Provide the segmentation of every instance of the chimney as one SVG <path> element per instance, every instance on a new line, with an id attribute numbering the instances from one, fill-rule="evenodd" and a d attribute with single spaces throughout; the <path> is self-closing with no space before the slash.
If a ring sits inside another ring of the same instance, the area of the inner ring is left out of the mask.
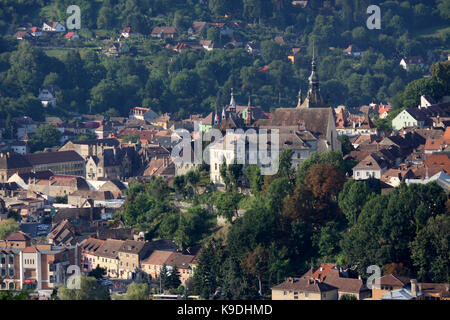
<path id="1" fill-rule="evenodd" d="M 415 279 L 411 279 L 411 293 L 413 296 L 417 296 L 417 280 Z"/>

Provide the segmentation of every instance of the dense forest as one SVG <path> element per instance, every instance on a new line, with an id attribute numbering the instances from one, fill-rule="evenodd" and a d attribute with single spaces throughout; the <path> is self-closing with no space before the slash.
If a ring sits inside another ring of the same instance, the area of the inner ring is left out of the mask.
<path id="1" fill-rule="evenodd" d="M 103 1 L 35 0 L 16 1 L 1 0 L 0 13 L 0 101 L 0 114 L 3 118 L 27 115 L 39 120 L 46 114 L 56 114 L 70 119 L 75 113 L 102 113 L 108 115 L 126 115 L 130 108 L 138 105 L 152 108 L 158 112 L 171 112 L 181 117 L 194 113 L 205 113 L 223 106 L 229 99 L 230 92 L 233 87 L 238 103 L 246 104 L 250 96 L 252 103 L 268 111 L 280 106 L 295 106 L 299 89 L 307 90 L 313 43 L 318 57 L 322 92 L 330 104 L 355 107 L 372 102 L 391 102 L 397 109 L 417 100 L 417 89 L 411 101 L 400 95 L 409 83 L 419 78 L 421 90 L 439 100 L 445 91 L 436 81 L 421 77 L 430 74 L 430 66 L 438 61 L 440 53 L 449 49 L 450 32 L 447 22 L 450 17 L 450 0 L 418 1 L 358 1 L 354 0 L 310 1 L 308 9 L 292 5 L 291 1 L 233 0 L 188 1 L 174 0 L 107 0 Z M 222 45 L 225 50 L 199 51 L 190 50 L 179 54 L 166 47 L 188 39 L 187 32 L 193 21 L 222 22 L 246 21 L 247 26 L 234 29 L 234 36 L 246 43 L 252 41 L 260 43 L 261 55 L 248 54 L 244 47 L 233 47 L 228 36 L 220 36 L 215 28 L 211 28 L 199 38 L 214 40 Z M 71 3 L 81 6 L 82 26 L 79 40 L 58 40 L 18 41 L 11 36 L 18 25 L 28 22 L 41 27 L 44 21 L 66 21 L 66 9 Z M 97 48 L 106 45 L 95 37 L 101 35 L 117 39 L 123 27 L 131 27 L 133 31 L 145 36 L 123 40 L 130 46 L 130 54 L 117 57 L 107 57 Z M 56 85 L 61 88 L 56 109 L 44 110 L 37 99 L 39 89 L 48 85 Z M 368 4 L 379 4 L 381 8 L 382 26 L 381 30 L 369 30 L 366 26 Z M 179 34 L 177 39 L 151 39 L 149 35 L 155 26 L 175 26 Z M 420 56 L 425 58 L 425 67 L 412 66 L 407 73 L 399 64 L 402 56 Z M 363 53 L 361 57 L 346 56 L 341 52 L 351 44 L 360 48 Z M 300 48 L 299 56 L 292 64 L 287 57 L 292 48 Z M 278 36 L 284 38 L 281 43 L 273 40 Z M 260 72 L 263 66 L 268 66 L 267 72 Z"/>

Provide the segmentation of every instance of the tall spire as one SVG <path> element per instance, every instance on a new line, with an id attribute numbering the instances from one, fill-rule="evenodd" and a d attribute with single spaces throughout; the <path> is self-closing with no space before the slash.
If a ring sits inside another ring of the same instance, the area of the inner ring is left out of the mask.
<path id="1" fill-rule="evenodd" d="M 309 85 L 308 98 L 311 104 L 322 104 L 322 99 L 320 93 L 320 83 L 319 78 L 317 72 L 317 67 L 315 51 L 315 43 L 313 40 L 313 55 L 312 62 L 311 66 L 312 70 L 311 74 L 309 78 Z"/>
<path id="2" fill-rule="evenodd" d="M 231 90 L 231 95 L 230 106 L 231 108 L 236 109 L 236 101 L 235 103 L 233 88 Z"/>
<path id="3" fill-rule="evenodd" d="M 315 46 L 315 42 L 313 39 L 313 49 L 311 67 L 311 74 L 308 79 L 309 83 L 309 89 L 306 96 L 305 101 L 301 96 L 301 92 L 299 92 L 299 99 L 298 103 L 297 108 L 323 107 L 326 103 L 323 100 L 320 91 L 320 84 L 319 77 L 317 71 L 316 53 Z"/>

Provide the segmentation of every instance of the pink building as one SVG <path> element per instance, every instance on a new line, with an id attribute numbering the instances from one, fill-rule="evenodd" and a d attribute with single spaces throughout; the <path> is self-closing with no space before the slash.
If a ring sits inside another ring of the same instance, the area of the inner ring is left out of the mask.
<path id="1" fill-rule="evenodd" d="M 98 258 L 96 254 L 97 250 L 101 247 L 105 240 L 101 240 L 94 238 L 88 238 L 83 241 L 80 245 L 81 257 L 81 272 L 88 273 L 97 267 L 98 264 L 97 261 Z"/>

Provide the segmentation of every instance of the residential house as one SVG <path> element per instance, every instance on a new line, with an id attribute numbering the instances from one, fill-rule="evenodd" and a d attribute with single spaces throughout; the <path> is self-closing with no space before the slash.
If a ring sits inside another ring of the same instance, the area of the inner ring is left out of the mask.
<path id="1" fill-rule="evenodd" d="M 80 245 L 81 261 L 81 271 L 85 273 L 89 273 L 98 266 L 97 261 L 98 259 L 97 252 L 101 247 L 104 244 L 105 240 L 95 239 L 97 238 L 90 237 L 90 238 L 83 240 Z"/>
<path id="2" fill-rule="evenodd" d="M 4 240 L 0 239 L 0 247 L 11 249 L 22 249 L 30 245 L 31 241 L 31 239 L 26 233 L 22 232 L 18 231 L 20 232 L 14 232 L 7 236 Z"/>
<path id="3" fill-rule="evenodd" d="M 123 29 L 122 29 L 121 33 L 121 37 L 125 38 L 129 38 L 131 35 L 131 27 L 127 27 Z"/>
<path id="4" fill-rule="evenodd" d="M 260 54 L 261 51 L 260 46 L 256 41 L 252 41 L 247 43 L 245 48 L 248 53 L 253 55 L 257 55 Z"/>
<path id="5" fill-rule="evenodd" d="M 149 122 L 157 118 L 158 116 L 156 113 L 149 108 L 137 107 L 134 108 L 130 110 L 129 119 L 138 120 L 144 120 L 148 122 Z"/>
<path id="6" fill-rule="evenodd" d="M 411 65 L 415 65 L 420 67 L 423 68 L 424 66 L 424 59 L 420 56 L 413 56 L 409 57 L 405 57 L 401 59 L 400 64 L 406 71 L 409 71 L 409 69 Z"/>
<path id="7" fill-rule="evenodd" d="M 15 124 L 16 130 L 16 134 L 19 139 L 23 139 L 25 135 L 29 135 L 35 133 L 36 130 L 38 126 L 38 123 L 29 117 L 25 116 L 21 117 L 15 118 L 13 120 Z"/>
<path id="8" fill-rule="evenodd" d="M 387 171 L 388 167 L 387 161 L 384 158 L 372 153 L 366 157 L 353 168 L 353 178 L 356 180 L 366 180 L 370 178 L 381 179 L 382 174 Z"/>
<path id="9" fill-rule="evenodd" d="M 189 255 L 178 252 L 173 252 L 168 258 L 166 262 L 167 268 L 170 273 L 176 266 L 180 274 L 180 281 L 183 286 L 193 275 L 193 271 L 191 267 L 191 264 L 195 257 L 194 255 Z"/>
<path id="10" fill-rule="evenodd" d="M 380 277 L 382 278 L 375 279 L 374 283 L 372 286 L 372 300 L 381 300 L 384 295 L 389 292 L 394 290 L 401 289 L 410 282 L 410 278 L 404 276 L 400 276 L 395 274 L 390 274 Z"/>
<path id="11" fill-rule="evenodd" d="M 224 36 L 231 37 L 233 36 L 234 31 L 232 26 L 226 23 L 209 23 L 210 27 L 213 27 L 219 30 L 220 32 L 220 36 Z"/>
<path id="12" fill-rule="evenodd" d="M 119 278 L 124 279 L 135 279 L 138 273 L 142 270 L 140 262 L 145 258 L 146 258 L 151 248 L 150 242 L 137 241 L 131 240 L 124 240 L 122 244 L 118 251 L 119 263 L 119 267 L 118 272 Z"/>
<path id="13" fill-rule="evenodd" d="M 362 51 L 356 46 L 351 44 L 342 52 L 346 55 L 350 55 L 356 57 L 360 57 L 362 55 Z"/>
<path id="14" fill-rule="evenodd" d="M 105 54 L 108 56 L 118 56 L 130 53 L 130 47 L 127 43 L 119 41 L 117 42 L 113 42 L 106 50 Z"/>
<path id="15" fill-rule="evenodd" d="M 66 30 L 66 28 L 59 22 L 44 22 L 43 25 L 42 29 L 43 31 L 54 32 L 65 32 Z"/>
<path id="16" fill-rule="evenodd" d="M 43 106 L 46 107 L 50 106 L 52 107 L 56 107 L 57 105 L 57 96 L 60 92 L 60 88 L 54 85 L 52 85 L 43 88 L 39 90 L 39 94 L 38 98 L 40 99 Z"/>
<path id="17" fill-rule="evenodd" d="M 151 35 L 151 37 L 156 38 L 176 38 L 178 34 L 176 28 L 174 27 L 156 27 L 152 30 Z"/>
<path id="18" fill-rule="evenodd" d="M 141 264 L 142 268 L 143 271 L 149 275 L 153 279 L 159 279 L 159 276 L 163 265 L 167 265 L 168 258 L 175 252 L 171 251 L 155 250 L 150 254 L 150 256 L 143 260 Z"/>
<path id="19" fill-rule="evenodd" d="M 42 36 L 42 30 L 38 27 L 34 26 L 33 28 L 32 26 L 31 32 L 32 30 L 31 35 L 34 37 L 38 37 Z"/>
<path id="20" fill-rule="evenodd" d="M 73 40 L 78 39 L 80 38 L 77 32 L 67 32 L 69 33 L 65 34 L 64 38 L 68 40 Z"/>
<path id="21" fill-rule="evenodd" d="M 427 157 L 424 163 L 425 167 L 429 169 L 438 169 L 443 171 L 448 174 L 450 174 L 450 159 L 448 155 L 446 154 L 434 154 Z"/>
<path id="22" fill-rule="evenodd" d="M 17 31 L 13 36 L 15 39 L 20 40 L 26 40 L 31 38 L 32 36 L 29 32 L 25 31 Z"/>
<path id="23" fill-rule="evenodd" d="M 75 227 L 69 222 L 70 221 L 66 219 L 57 224 L 56 224 L 48 234 L 47 237 L 48 243 L 54 245 L 67 246 L 74 245 L 77 243 Z"/>
<path id="24" fill-rule="evenodd" d="M 107 277 L 112 278 L 119 278 L 119 251 L 125 241 L 112 239 L 106 239 L 100 246 L 96 251 L 94 256 L 97 258 L 96 260 L 92 259 L 91 264 L 105 269 Z"/>
<path id="25" fill-rule="evenodd" d="M 194 21 L 191 28 L 189 28 L 188 34 L 193 35 L 200 35 L 205 34 L 208 28 L 209 28 L 209 24 L 207 22 L 201 21 Z"/>
<path id="26" fill-rule="evenodd" d="M 328 284 L 304 276 L 300 278 L 289 277 L 282 283 L 271 288 L 272 292 L 272 300 L 338 300 L 338 288 Z"/>
<path id="27" fill-rule="evenodd" d="M 412 170 L 408 168 L 400 168 L 396 169 L 390 169 L 383 173 L 380 180 L 385 183 L 393 187 L 397 187 L 403 182 L 408 179 L 412 179 L 416 177 L 415 176 Z"/>
<path id="28" fill-rule="evenodd" d="M 104 191 L 82 190 L 78 190 L 74 192 L 73 192 L 68 195 L 68 204 L 77 207 L 81 207 L 86 204 L 86 200 L 90 199 L 96 201 L 94 200 L 99 200 L 104 201 L 114 199 L 114 197 L 112 193 L 108 191 Z"/>

